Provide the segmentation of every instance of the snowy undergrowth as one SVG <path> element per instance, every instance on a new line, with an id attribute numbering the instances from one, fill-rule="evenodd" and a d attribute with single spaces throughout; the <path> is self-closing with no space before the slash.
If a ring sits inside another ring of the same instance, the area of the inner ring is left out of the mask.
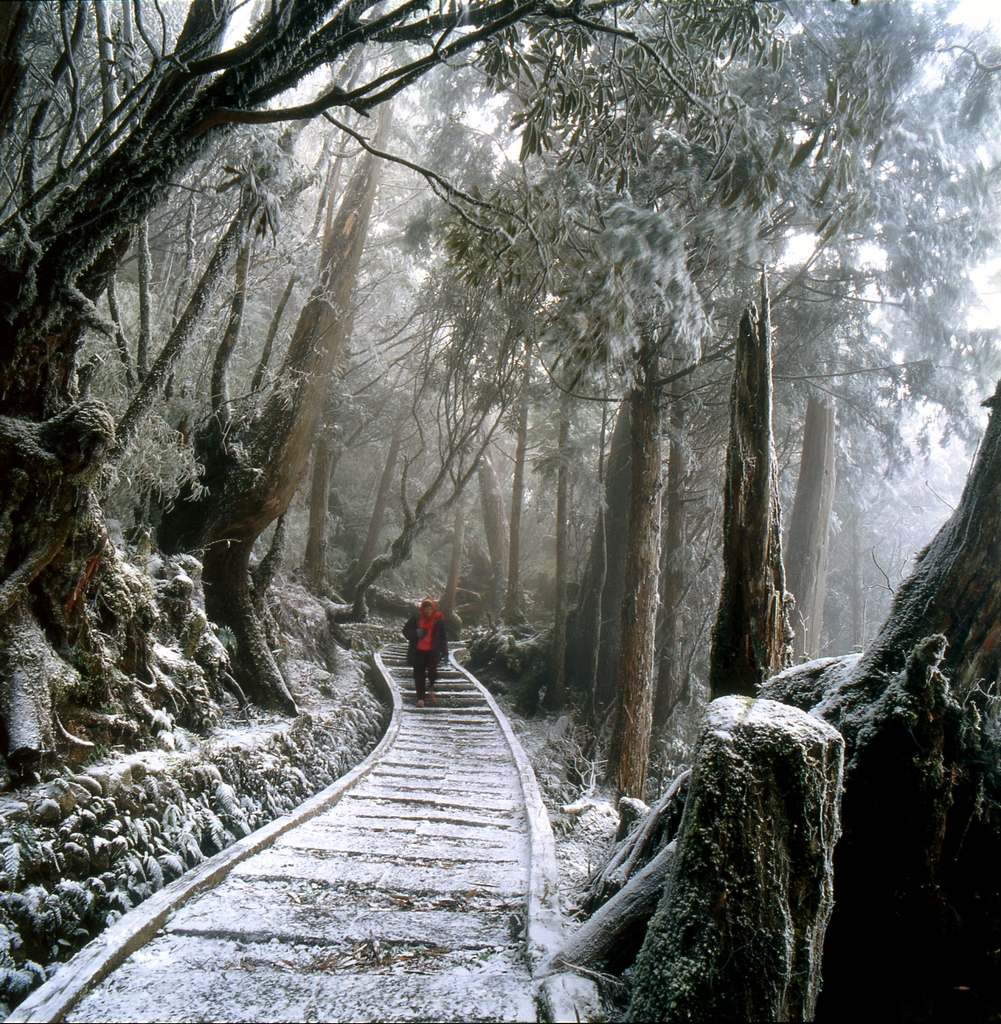
<path id="1" fill-rule="evenodd" d="M 601 868 L 613 843 L 618 817 L 611 792 L 599 784 L 597 766 L 584 760 L 569 716 L 539 716 L 527 718 L 519 714 L 504 694 L 495 697 L 506 714 L 535 771 L 554 833 L 559 874 L 561 909 L 568 919 L 573 920 L 579 913 L 578 901 L 592 872 Z"/>
<path id="2" fill-rule="evenodd" d="M 5 794 L 0 800 L 0 1018 L 66 959 L 108 925 L 189 868 L 296 806 L 346 773 L 374 747 L 383 733 L 388 711 L 366 686 L 363 654 L 340 652 L 335 673 L 295 655 L 312 653 L 302 641 L 290 637 L 284 669 L 303 714 L 294 720 L 259 712 L 239 713 L 234 704 L 224 709 L 218 726 L 198 735 L 165 718 L 161 727 L 172 739 L 160 749 L 97 759 L 41 785 Z"/>

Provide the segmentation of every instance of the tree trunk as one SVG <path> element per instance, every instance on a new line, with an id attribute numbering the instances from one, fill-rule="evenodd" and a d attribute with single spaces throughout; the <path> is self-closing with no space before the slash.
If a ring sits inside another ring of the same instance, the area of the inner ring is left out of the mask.
<path id="1" fill-rule="evenodd" d="M 462 622 L 456 611 L 456 602 L 461 565 L 464 537 L 464 525 L 465 521 L 461 499 L 456 504 L 451 559 L 444 593 L 440 609 L 445 617 L 446 627 L 451 635 L 457 636 L 462 626 Z"/>
<path id="2" fill-rule="evenodd" d="M 271 360 L 274 343 L 277 336 L 283 314 L 291 295 L 294 286 L 298 279 L 297 271 L 293 271 L 290 275 L 286 286 L 275 310 L 269 326 L 259 361 L 251 382 L 251 392 L 257 392 L 262 385 Z"/>
<path id="3" fill-rule="evenodd" d="M 82 654 L 90 653 L 86 638 L 88 623 L 82 599 L 106 549 L 107 537 L 96 511 L 92 491 L 103 456 L 114 435 L 111 417 L 99 402 L 81 402 L 40 423 L 0 416 L 0 477 L 11 482 L 0 506 L 0 633 L 0 707 L 7 746 L 5 754 L 13 763 L 27 762 L 53 749 L 56 724 L 53 713 L 57 693 L 79 679 L 76 671 L 55 652 L 73 649 Z"/>
<path id="4" fill-rule="evenodd" d="M 213 412 L 223 422 L 227 422 L 231 416 L 227 369 L 229 361 L 239 339 L 245 303 L 250 256 L 251 238 L 245 226 L 235 263 L 234 286 L 229 319 L 214 359 L 210 385 L 210 399 Z"/>
<path id="5" fill-rule="evenodd" d="M 105 120 L 109 122 L 119 101 L 115 83 L 113 38 L 108 10 L 108 0 L 96 0 L 94 7 L 98 36 L 98 43 L 100 74 L 102 86 L 102 113 Z"/>
<path id="6" fill-rule="evenodd" d="M 687 698 L 682 681 L 685 676 L 680 650 L 684 596 L 684 564 L 685 522 L 684 483 L 686 474 L 682 438 L 684 419 L 678 400 L 673 400 L 671 414 L 672 436 L 668 464 L 668 481 L 666 491 L 666 519 L 658 636 L 659 648 L 657 688 L 654 710 L 654 728 L 662 727 L 668 720 L 676 707 Z"/>
<path id="7" fill-rule="evenodd" d="M 570 685 L 588 695 L 589 718 L 594 725 L 600 724 L 613 704 L 621 622 L 621 607 L 624 584 L 630 481 L 629 402 L 623 402 L 619 409 L 607 459 L 604 484 L 604 500 L 598 511 L 577 606 L 568 617 L 568 640 L 567 671 Z"/>
<path id="8" fill-rule="evenodd" d="M 569 415 L 565 401 L 561 406 L 559 426 L 558 447 L 560 460 L 558 469 L 555 530 L 556 550 L 556 598 L 553 637 L 553 681 L 546 691 L 546 707 L 555 712 L 562 708 L 566 697 L 567 607 L 568 543 L 568 467 L 566 463 L 569 429 Z"/>
<path id="9" fill-rule="evenodd" d="M 213 418 L 196 437 L 196 449 L 205 468 L 202 481 L 208 489 L 175 503 L 161 524 L 161 543 L 166 551 L 207 548 L 204 573 L 207 606 L 211 590 L 213 607 L 222 622 L 232 622 L 238 648 L 234 667 L 247 675 L 237 681 L 263 699 L 289 711 L 295 706 L 265 645 L 258 641 L 263 632 L 249 621 L 254 613 L 246 580 L 237 586 L 235 577 L 246 574 L 253 542 L 288 506 L 306 470 L 329 387 L 329 377 L 343 350 L 343 340 L 350 321 L 350 306 L 378 181 L 379 165 L 376 158 L 365 153 L 359 159 L 325 242 L 320 277 L 299 317 L 280 376 L 298 383 L 294 390 L 274 388 L 258 418 L 236 417 L 224 433 Z M 374 145 L 382 145 L 389 129 L 389 108 L 383 107 Z"/>
<path id="10" fill-rule="evenodd" d="M 785 600 L 785 583 L 780 544 L 780 516 L 772 435 L 772 399 L 770 318 L 765 280 L 762 276 L 762 307 L 760 318 L 753 305 L 745 310 L 740 323 L 730 401 L 731 413 L 724 496 L 723 577 L 711 646 L 709 676 L 711 698 L 731 694 L 756 695 L 759 684 L 789 663 L 791 634 Z"/>
<path id="11" fill-rule="evenodd" d="M 621 958 L 622 949 L 637 932 L 642 936 L 663 895 L 665 884 L 673 867 L 677 845 L 672 842 L 664 845 L 655 857 L 630 879 L 628 883 L 591 915 L 543 965 L 537 974 L 544 974 L 566 967 L 582 967 L 592 971 L 606 969 L 609 958 L 626 959 L 626 967 L 632 962 L 627 955 Z M 632 951 L 634 956 L 638 943 L 634 943 Z"/>
<path id="12" fill-rule="evenodd" d="M 606 778 L 618 793 L 644 799 L 648 765 L 654 685 L 654 656 L 660 561 L 662 478 L 660 397 L 654 384 L 658 363 L 652 342 L 647 342 L 642 353 L 643 379 L 629 395 L 631 475 L 623 599 L 620 607 L 621 635 L 616 681 L 616 696 Z"/>
<path id="13" fill-rule="evenodd" d="M 794 663 L 815 655 L 820 651 L 826 583 L 829 527 L 835 485 L 835 426 L 833 405 L 811 395 L 807 406 L 800 469 L 783 559 L 788 566 L 787 585 L 796 602 L 792 615 Z"/>
<path id="14" fill-rule="evenodd" d="M 139 387 L 116 426 L 116 443 L 110 454 L 113 459 L 119 459 L 134 439 L 147 415 L 164 388 L 176 364 L 181 357 L 193 332 L 213 293 L 217 282 L 225 269 L 233 248 L 239 245 L 246 227 L 247 207 L 241 206 L 226 232 L 216 245 L 215 250 L 185 308 L 184 312 L 173 329 L 151 370 L 140 381 Z"/>
<path id="15" fill-rule="evenodd" d="M 336 442 L 322 430 L 315 447 L 309 503 L 309 519 L 303 571 L 309 588 L 314 594 L 320 594 L 324 583 L 326 569 L 328 507 L 331 481 L 336 461 Z"/>
<path id="16" fill-rule="evenodd" d="M 298 708 L 275 661 L 260 617 L 255 606 L 250 577 L 250 558 L 255 538 L 247 540 L 221 541 L 208 547 L 205 553 L 203 571 L 206 615 L 211 621 L 231 629 L 235 640 L 232 656 L 233 673 L 242 690 L 252 699 L 265 706 L 275 706 L 291 715 L 298 714 Z"/>
<path id="17" fill-rule="evenodd" d="M 815 661 L 788 670 L 765 683 L 761 694 L 799 706 L 840 729 L 847 744 L 842 838 L 835 855 L 837 902 L 824 951 L 824 988 L 817 1017 L 834 1020 L 865 991 L 872 1013 L 889 1019 L 982 1017 L 1001 997 L 996 931 L 1001 909 L 1001 887 L 995 867 L 1001 858 L 1001 787 L 997 688 L 1001 674 L 1001 504 L 1001 384 L 986 404 L 994 410 L 958 508 L 924 551 L 898 591 L 889 617 L 865 655 Z"/>
<path id="18" fill-rule="evenodd" d="M 861 509 L 855 505 L 851 517 L 850 542 L 851 546 L 850 559 L 851 580 L 850 585 L 850 599 L 852 622 L 852 650 L 861 651 L 865 644 L 865 607 L 862 593 L 861 566 L 858 522 Z"/>
<path id="19" fill-rule="evenodd" d="M 379 537 L 381 533 L 386 509 L 390 495 L 406 417 L 402 417 L 397 420 L 392 435 L 384 469 L 380 479 L 367 534 L 354 576 L 354 581 L 361 579 L 377 553 Z"/>
<path id="20" fill-rule="evenodd" d="M 27 66 L 22 53 L 23 44 L 31 22 L 34 5 L 24 0 L 0 5 L 0 137 L 5 136 L 16 113 L 16 97 Z"/>
<path id="21" fill-rule="evenodd" d="M 838 836 L 844 741 L 833 728 L 797 709 L 766 700 L 725 697 L 711 703 L 696 749 L 688 799 L 665 895 L 649 927 L 637 962 L 629 1021 L 685 1020 L 811 1021 L 821 982 L 821 951 L 834 900 L 832 855 Z"/>
<path id="22" fill-rule="evenodd" d="M 139 295 L 140 319 L 136 350 L 136 364 L 140 378 L 145 377 L 149 368 L 149 350 L 152 334 L 151 265 L 148 236 L 148 219 L 143 219 L 140 223 L 137 238 L 139 284 Z"/>
<path id="23" fill-rule="evenodd" d="M 504 579 L 508 561 L 508 526 L 505 512 L 503 495 L 495 468 L 489 454 L 485 451 L 480 462 L 478 477 L 484 528 L 492 569 L 492 593 L 488 603 L 491 611 L 495 614 L 501 605 L 501 596 L 504 592 Z"/>
<path id="24" fill-rule="evenodd" d="M 529 409 L 529 398 L 527 392 L 529 377 L 529 371 L 526 364 L 522 385 L 523 394 L 518 412 L 516 448 L 512 489 L 507 586 L 503 612 L 504 621 L 511 622 L 524 618 L 521 608 L 520 579 L 520 528 L 524 495 L 524 474 L 526 458 Z"/>

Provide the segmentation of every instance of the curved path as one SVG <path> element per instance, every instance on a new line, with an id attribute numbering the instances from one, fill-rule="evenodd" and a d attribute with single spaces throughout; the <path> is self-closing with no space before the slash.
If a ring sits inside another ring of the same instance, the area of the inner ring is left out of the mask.
<path id="1" fill-rule="evenodd" d="M 552 835 L 534 775 L 506 720 L 487 691 L 453 659 L 438 684 L 441 707 L 416 709 L 410 670 L 403 665 L 405 645 L 389 645 L 376 659 L 395 709 L 385 737 L 365 762 L 292 815 L 260 830 L 174 883 L 95 940 L 20 1006 L 10 1020 L 131 1021 L 535 1021 L 538 1002 L 545 1019 L 596 1019 L 595 993 L 578 979 L 551 979 L 533 987 L 532 969 L 562 940 Z"/>

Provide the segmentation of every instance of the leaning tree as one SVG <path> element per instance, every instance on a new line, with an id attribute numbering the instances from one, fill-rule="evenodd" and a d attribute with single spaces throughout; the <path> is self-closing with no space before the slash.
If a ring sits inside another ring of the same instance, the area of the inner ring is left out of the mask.
<path id="1" fill-rule="evenodd" d="M 52 697 L 54 652 L 86 648 L 89 628 L 84 601 L 110 549 L 102 513 L 94 495 L 94 482 L 113 449 L 118 454 L 168 382 L 204 304 L 195 300 L 162 353 L 147 353 L 150 364 L 124 423 L 116 424 L 104 405 L 87 397 L 94 366 L 78 365 L 85 334 L 93 330 L 117 339 L 119 326 L 97 306 L 138 230 L 142 250 L 142 225 L 211 142 L 233 126 L 299 121 L 338 109 L 366 115 L 417 80 L 464 54 L 487 58 L 492 79 L 498 84 L 520 73 L 525 31 L 570 63 L 585 41 L 605 32 L 626 32 L 613 24 L 615 3 L 481 2 L 438 11 L 408 3 L 339 5 L 331 0 L 281 0 L 261 9 L 242 41 L 222 50 L 232 18 L 230 4 L 194 0 L 176 25 L 177 11 L 141 3 L 115 5 L 9 3 L 0 9 L 0 159 L 6 171 L 0 190 L 0 490 L 7 499 L 0 527 L 0 648 L 16 654 L 17 670 L 37 712 L 38 749 L 47 747 L 52 724 L 43 722 Z M 290 91 L 322 67 L 334 75 L 307 103 L 281 105 Z M 674 37 L 637 43 L 649 67 L 665 66 Z M 381 56 L 344 82 L 338 70 L 366 49 Z M 216 252 L 221 263 L 236 254 L 244 226 L 237 217 L 233 233 Z M 292 707 L 275 677 L 267 698 Z M 432 179 L 441 194 L 456 202 L 456 192 L 440 179 Z M 569 32 L 574 46 L 564 48 L 554 37 Z M 284 509 L 279 500 L 266 513 L 276 519 Z"/>

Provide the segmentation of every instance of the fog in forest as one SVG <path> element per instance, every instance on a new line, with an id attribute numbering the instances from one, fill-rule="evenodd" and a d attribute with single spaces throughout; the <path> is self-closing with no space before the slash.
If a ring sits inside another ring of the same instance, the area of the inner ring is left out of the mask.
<path id="1" fill-rule="evenodd" d="M 557 837 L 564 914 L 585 939 L 546 960 L 598 985 L 597 1019 L 830 1018 L 847 1011 L 855 984 L 878 986 L 864 959 L 898 946 L 873 1005 L 894 1019 L 1001 1013 L 1001 890 L 988 867 L 1001 843 L 998 477 L 991 421 L 1001 369 L 1001 25 L 980 1 L 742 2 L 347 4 L 301 0 L 101 0 L 2 4 L 0 22 L 0 1011 L 10 1012 L 76 951 L 164 886 L 339 780 L 374 749 L 391 719 L 376 664 L 426 594 L 438 602 L 453 650 L 496 698 L 528 748 Z M 798 714 L 759 762 L 751 740 L 731 778 L 709 783 L 712 737 L 738 731 L 734 699 Z M 804 950 L 782 985 L 725 1002 L 739 971 L 772 979 L 772 960 L 690 953 L 766 932 L 789 904 L 788 947 Z M 787 878 L 754 850 L 800 848 L 754 830 L 788 813 L 788 836 L 814 836 Z M 762 763 L 774 791 L 804 793 L 800 804 L 728 804 L 720 794 L 757 793 Z M 642 910 L 616 925 L 613 898 L 652 864 Z M 779 784 L 789 740 L 816 772 Z M 724 885 L 694 851 L 713 828 Z M 692 910 L 717 881 L 733 911 Z M 108 779 L 147 756 L 120 791 Z M 815 894 L 809 914 L 789 893 Z"/>

